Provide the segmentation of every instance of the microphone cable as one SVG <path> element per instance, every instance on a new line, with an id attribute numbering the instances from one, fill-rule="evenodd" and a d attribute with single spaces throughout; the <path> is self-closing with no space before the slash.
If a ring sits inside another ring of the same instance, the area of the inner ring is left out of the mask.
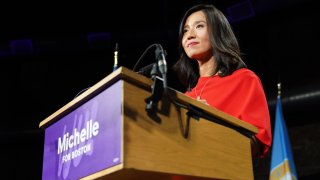
<path id="1" fill-rule="evenodd" d="M 156 47 L 159 45 L 157 44 L 153 44 L 148 47 L 147 48 L 144 52 L 140 57 L 136 63 L 133 68 L 133 70 L 135 73 L 138 66 L 140 63 L 140 62 L 151 48 Z"/>

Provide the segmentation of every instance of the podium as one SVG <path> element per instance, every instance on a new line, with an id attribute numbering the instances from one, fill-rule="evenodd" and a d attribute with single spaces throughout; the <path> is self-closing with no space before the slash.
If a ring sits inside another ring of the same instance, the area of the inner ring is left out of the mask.
<path id="1" fill-rule="evenodd" d="M 191 98 L 187 97 L 182 93 L 169 88 L 170 99 L 164 96 L 156 103 L 157 111 L 151 116 L 147 113 L 145 99 L 151 96 L 153 80 L 138 74 L 124 67 L 120 67 L 97 83 L 89 89 L 40 122 L 39 127 L 45 131 L 45 135 L 42 179 L 115 179 L 119 180 L 132 179 L 146 180 L 169 179 L 173 176 L 182 176 L 187 179 L 253 179 L 250 135 L 258 132 L 257 128 L 247 123 Z M 204 114 L 206 116 L 198 116 L 189 109 L 183 108 L 172 102 L 172 99 Z"/>

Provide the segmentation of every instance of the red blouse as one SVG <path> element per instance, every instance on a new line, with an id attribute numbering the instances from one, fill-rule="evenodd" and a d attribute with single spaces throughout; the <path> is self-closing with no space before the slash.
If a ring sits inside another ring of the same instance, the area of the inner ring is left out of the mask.
<path id="1" fill-rule="evenodd" d="M 216 75 L 212 77 L 200 77 L 196 86 L 189 92 L 185 92 L 186 95 L 195 98 L 198 96 L 203 99 L 210 105 L 222 111 L 257 127 L 259 131 L 256 135 L 256 138 L 262 142 L 263 146 L 263 154 L 260 156 L 264 157 L 268 151 L 271 145 L 272 139 L 271 133 L 270 118 L 268 107 L 264 91 L 259 77 L 252 71 L 246 68 L 238 69 L 232 74 L 230 76 L 222 77 Z"/>

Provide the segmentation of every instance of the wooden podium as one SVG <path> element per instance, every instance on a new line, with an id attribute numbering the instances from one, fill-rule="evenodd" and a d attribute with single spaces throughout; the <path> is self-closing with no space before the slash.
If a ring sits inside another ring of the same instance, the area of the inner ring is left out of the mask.
<path id="1" fill-rule="evenodd" d="M 153 81 L 146 77 L 138 74 L 124 67 L 121 67 L 112 73 L 41 122 L 39 127 L 46 130 L 57 123 L 64 117 L 91 99 L 115 84 L 119 82 L 119 86 L 114 87 L 121 96 L 119 120 L 122 122 L 121 127 L 121 136 L 120 140 L 121 150 L 120 160 L 118 164 L 110 167 L 102 168 L 98 171 L 78 178 L 81 179 L 136 179 L 143 180 L 150 179 L 154 180 L 161 179 L 171 179 L 172 176 L 183 176 L 188 179 L 241 179 L 248 180 L 253 179 L 253 173 L 250 138 L 246 133 L 251 134 L 257 133 L 257 128 L 249 124 L 186 96 L 182 93 L 171 89 L 169 92 L 174 99 L 179 102 L 200 111 L 208 117 L 212 117 L 212 119 L 208 119 L 201 117 L 191 116 L 189 110 L 180 107 L 173 103 L 170 99 L 163 97 L 157 104 L 157 110 L 156 115 L 161 121 L 156 121 L 146 113 L 146 104 L 145 99 L 151 95 Z M 46 155 L 44 155 L 44 164 L 56 163 L 55 158 L 46 159 Z M 58 143 L 63 145 L 64 139 L 60 138 Z M 102 158 L 106 155 L 102 153 L 98 156 Z M 188 132 L 188 137 L 184 136 L 184 132 Z M 55 145 L 50 145 L 51 148 L 46 148 L 51 150 Z M 43 175 L 43 179 L 47 179 L 47 175 Z M 81 163 L 91 163 L 83 160 Z M 53 168 L 62 169 L 52 165 Z M 108 99 L 104 100 L 108 103 Z M 71 137 L 70 133 L 67 137 Z M 44 154 L 49 150 L 45 150 Z"/>

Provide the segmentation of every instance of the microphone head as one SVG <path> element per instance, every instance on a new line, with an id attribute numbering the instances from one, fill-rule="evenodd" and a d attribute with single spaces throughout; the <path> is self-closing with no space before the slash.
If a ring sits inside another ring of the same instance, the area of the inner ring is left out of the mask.
<path id="1" fill-rule="evenodd" d="M 161 74 L 166 74 L 167 72 L 167 65 L 166 61 L 165 56 L 166 55 L 161 45 L 159 44 L 158 44 L 155 52 L 157 61 L 158 63 L 159 70 Z"/>

